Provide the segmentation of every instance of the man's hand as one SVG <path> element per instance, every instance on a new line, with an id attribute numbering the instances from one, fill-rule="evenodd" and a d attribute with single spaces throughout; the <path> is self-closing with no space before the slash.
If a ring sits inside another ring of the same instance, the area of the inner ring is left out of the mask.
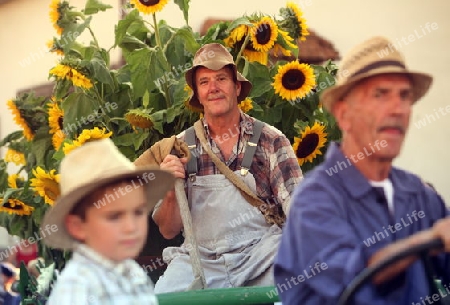
<path id="1" fill-rule="evenodd" d="M 412 246 L 432 241 L 434 239 L 439 238 L 444 242 L 445 252 L 450 252 L 450 217 L 438 220 L 430 229 L 419 232 L 405 239 L 396 242 L 378 251 L 369 259 L 368 266 L 372 266 L 387 258 Z M 390 279 L 401 272 L 402 272 L 412 264 L 418 257 L 416 256 L 410 256 L 400 261 L 378 273 L 373 280 L 373 284 L 380 284 Z M 436 255 L 443 251 L 441 250 L 435 250 L 430 253 L 432 255 Z"/>
<path id="2" fill-rule="evenodd" d="M 433 226 L 432 229 L 433 234 L 435 238 L 437 238 L 436 237 L 441 239 L 444 245 L 445 252 L 449 252 L 450 254 L 450 217 L 446 217 L 446 218 L 438 220 Z"/>
<path id="3" fill-rule="evenodd" d="M 170 171 L 177 178 L 185 178 L 185 170 L 184 166 L 187 162 L 187 158 L 178 158 L 178 157 L 174 155 L 168 154 L 163 160 L 160 165 L 160 168 L 166 170 Z"/>

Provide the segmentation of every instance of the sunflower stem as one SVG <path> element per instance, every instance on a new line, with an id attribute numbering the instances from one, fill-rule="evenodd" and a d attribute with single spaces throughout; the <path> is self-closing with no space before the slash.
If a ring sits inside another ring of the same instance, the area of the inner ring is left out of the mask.
<path id="1" fill-rule="evenodd" d="M 238 66 L 240 60 L 241 60 L 243 52 L 245 49 L 250 39 L 251 34 L 249 33 L 247 33 L 243 43 L 236 58 L 236 66 Z"/>
<path id="2" fill-rule="evenodd" d="M 161 39 L 159 33 L 159 29 L 156 18 L 156 14 L 152 12 L 153 21 L 154 25 L 156 42 L 161 51 L 162 52 L 167 63 L 170 67 L 170 65 L 167 60 L 163 51 L 163 47 L 161 41 Z M 168 81 L 165 73 L 164 72 L 163 77 L 164 81 L 162 85 L 165 93 L 166 98 L 165 99 L 167 108 L 170 108 L 172 104 L 170 94 L 169 95 Z"/>
<path id="3" fill-rule="evenodd" d="M 91 27 L 87 27 L 89 31 L 90 32 L 93 39 L 96 47 L 99 48 L 100 48 L 99 45 L 98 41 L 95 36 L 94 32 L 92 31 Z"/>

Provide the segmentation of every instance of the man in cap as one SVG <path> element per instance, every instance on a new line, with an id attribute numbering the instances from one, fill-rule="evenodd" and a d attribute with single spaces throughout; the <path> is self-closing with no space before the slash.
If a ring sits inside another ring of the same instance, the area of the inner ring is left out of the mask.
<path id="1" fill-rule="evenodd" d="M 450 251 L 450 224 L 449 213 L 441 197 L 415 175 L 392 166 L 392 162 L 399 153 L 407 130 L 413 104 L 425 95 L 431 85 L 432 77 L 423 73 L 413 72 L 407 69 L 402 55 L 395 49 L 389 48 L 392 42 L 382 37 L 373 37 L 351 50 L 341 63 L 337 83 L 325 91 L 321 97 L 324 107 L 334 115 L 343 133 L 342 143 L 332 143 L 327 152 L 325 161 L 311 172 L 294 193 L 292 206 L 275 263 L 276 286 L 284 304 L 336 304 L 341 293 L 362 270 L 397 252 L 417 244 L 439 238 L 443 240 L 446 250 Z M 415 257 L 410 257 L 399 262 L 377 276 L 373 283 L 365 285 L 355 296 L 355 304 L 418 304 L 431 297 L 422 263 Z M 450 271 L 450 256 L 442 254 L 433 260 L 440 275 L 448 275 Z M 377 55 L 388 49 L 392 51 L 382 59 Z"/>
<path id="2" fill-rule="evenodd" d="M 194 92 L 188 103 L 194 107 L 202 109 L 204 116 L 197 124 L 206 140 L 203 144 L 211 149 L 210 156 L 192 128 L 180 133 L 177 138 L 185 141 L 191 148 L 191 167 L 185 158 L 169 155 L 160 164 L 161 168 L 173 172 L 176 177 L 186 179 L 188 199 L 195 235 L 208 288 L 273 285 L 273 260 L 281 235 L 281 226 L 288 211 L 291 193 L 302 177 L 301 169 L 289 141 L 280 131 L 245 114 L 238 108 L 238 103 L 246 98 L 252 87 L 251 83 L 238 72 L 232 56 L 225 47 L 217 43 L 211 43 L 202 47 L 196 52 L 192 68 L 185 73 L 186 82 Z M 192 245 L 184 244 L 180 247 L 170 247 L 163 250 L 163 258 L 169 267 L 155 285 L 157 293 L 187 290 L 194 279 L 188 253 Z M 171 240 L 183 229 L 178 205 L 173 191 L 154 211 L 153 218 L 163 236 Z M 254 206 L 247 201 L 236 186 L 221 172 L 212 159 L 212 154 L 256 195 L 262 205 Z"/>

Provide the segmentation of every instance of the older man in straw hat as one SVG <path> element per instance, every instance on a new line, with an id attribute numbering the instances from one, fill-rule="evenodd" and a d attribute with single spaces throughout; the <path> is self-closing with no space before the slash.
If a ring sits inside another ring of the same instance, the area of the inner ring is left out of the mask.
<path id="1" fill-rule="evenodd" d="M 281 226 L 287 213 L 291 193 L 301 179 L 302 174 L 289 140 L 280 131 L 249 116 L 240 111 L 238 103 L 246 98 L 253 85 L 238 72 L 232 56 L 224 46 L 212 42 L 200 48 L 195 55 L 192 68 L 185 73 L 186 82 L 194 92 L 188 104 L 203 110 L 204 117 L 191 128 L 177 136 L 190 146 L 192 158 L 188 161 L 173 155 L 166 156 L 160 165 L 162 169 L 170 170 L 178 178 L 186 179 L 188 197 L 194 232 L 208 288 L 266 285 L 273 285 L 272 264 L 281 235 Z M 180 247 L 165 248 L 163 258 L 169 266 L 154 288 L 157 293 L 186 290 L 194 280 L 193 272 L 190 266 L 189 251 L 194 245 L 185 243 Z M 157 207 L 152 215 L 163 236 L 171 239 L 183 230 L 179 207 L 173 192 Z"/>
<path id="2" fill-rule="evenodd" d="M 340 73 L 336 85 L 325 91 L 321 97 L 324 107 L 334 115 L 343 133 L 342 143 L 332 143 L 327 152 L 326 160 L 312 172 L 295 192 L 291 210 L 275 264 L 276 285 L 284 304 L 336 304 L 340 295 L 349 283 L 366 267 L 375 263 L 392 254 L 416 244 L 438 238 L 444 240 L 446 251 L 450 251 L 450 225 L 449 212 L 440 196 L 416 176 L 392 166 L 393 159 L 399 154 L 407 129 L 413 104 L 425 95 L 433 79 L 429 75 L 408 70 L 401 54 L 395 49 L 390 48 L 390 41 L 382 37 L 373 37 L 351 50 L 341 62 Z M 374 284 L 368 284 L 356 294 L 355 304 L 419 304 L 430 295 L 422 263 L 414 258 L 408 258 L 395 265 L 375 279 Z M 435 257 L 436 269 L 443 275 L 450 273 L 450 256 Z M 393 50 L 382 59 L 378 55 L 382 50 Z"/>

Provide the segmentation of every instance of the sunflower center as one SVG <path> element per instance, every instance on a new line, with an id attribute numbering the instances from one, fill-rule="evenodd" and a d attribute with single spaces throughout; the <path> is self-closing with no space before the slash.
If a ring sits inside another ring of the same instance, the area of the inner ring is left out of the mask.
<path id="1" fill-rule="evenodd" d="M 7 203 L 4 204 L 5 207 L 12 210 L 22 210 L 23 208 L 21 204 L 17 201 L 13 199 L 9 199 Z"/>
<path id="2" fill-rule="evenodd" d="M 58 119 L 58 124 L 60 129 L 62 130 L 63 128 L 63 118 L 61 115 Z"/>
<path id="3" fill-rule="evenodd" d="M 289 90 L 296 90 L 302 87 L 305 82 L 306 79 L 304 74 L 300 70 L 294 69 L 292 69 L 288 71 L 282 76 L 282 83 L 283 87 Z"/>
<path id="4" fill-rule="evenodd" d="M 319 135 L 315 133 L 313 133 L 305 136 L 302 140 L 297 150 L 297 158 L 305 158 L 315 151 L 319 143 Z"/>
<path id="5" fill-rule="evenodd" d="M 269 24 L 261 24 L 258 28 L 255 36 L 259 44 L 264 45 L 268 43 L 270 41 L 271 37 L 271 32 L 272 30 Z"/>
<path id="6" fill-rule="evenodd" d="M 161 1 L 159 0 L 139 0 L 140 3 L 145 6 L 153 6 L 159 3 Z"/>
<path id="7" fill-rule="evenodd" d="M 45 183 L 44 184 L 44 189 L 46 196 L 52 200 L 56 200 L 60 193 L 59 186 L 54 180 L 46 179 Z"/>

